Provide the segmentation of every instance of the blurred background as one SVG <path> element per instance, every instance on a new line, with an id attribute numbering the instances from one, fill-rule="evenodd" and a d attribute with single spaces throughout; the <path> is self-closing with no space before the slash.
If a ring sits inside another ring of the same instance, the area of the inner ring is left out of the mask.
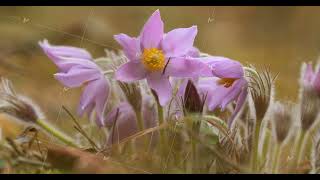
<path id="1" fill-rule="evenodd" d="M 17 91 L 32 98 L 41 108 L 48 118 L 58 126 L 64 128 L 69 128 L 66 122 L 69 117 L 61 109 L 61 105 L 66 105 L 75 115 L 81 89 L 65 89 L 52 77 L 56 70 L 54 65 L 39 48 L 38 41 L 47 38 L 52 44 L 69 45 L 86 48 L 96 57 L 104 56 L 104 49 L 116 49 L 120 47 L 113 39 L 113 34 L 125 33 L 136 37 L 146 20 L 156 9 L 160 9 L 166 32 L 177 27 L 189 27 L 193 25 L 198 25 L 198 34 L 196 38 L 195 45 L 202 51 L 213 55 L 224 56 L 237 60 L 244 64 L 249 63 L 258 66 L 268 65 L 274 74 L 280 73 L 276 84 L 276 98 L 294 101 L 297 97 L 301 61 L 317 61 L 320 51 L 320 7 L 196 7 L 129 7 L 0 7 L 0 75 L 9 78 L 13 83 Z M 13 123 L 0 116 L 0 127 L 5 135 L 11 135 L 19 126 L 6 126 Z"/>

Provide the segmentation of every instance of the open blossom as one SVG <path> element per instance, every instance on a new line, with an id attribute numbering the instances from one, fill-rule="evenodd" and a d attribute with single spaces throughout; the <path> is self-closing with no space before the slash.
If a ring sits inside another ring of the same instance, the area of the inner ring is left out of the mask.
<path id="1" fill-rule="evenodd" d="M 244 71 L 242 66 L 239 62 L 223 57 L 205 57 L 201 59 L 203 59 L 211 70 L 213 77 L 199 79 L 198 84 L 199 91 L 203 94 L 207 94 L 206 99 L 207 105 L 209 110 L 214 111 L 218 106 L 223 111 L 230 102 L 236 101 L 236 106 L 234 111 L 228 121 L 229 126 L 231 126 L 233 121 L 243 105 L 246 99 L 247 95 L 247 90 L 248 84 L 244 77 Z"/>
<path id="2" fill-rule="evenodd" d="M 131 82 L 147 78 L 146 79 L 148 84 L 157 94 L 159 98 L 159 103 L 163 106 L 171 99 L 172 88 L 169 79 L 170 76 L 175 77 L 191 77 L 198 76 L 205 67 L 204 63 L 197 60 L 187 58 L 197 52 L 193 47 L 194 40 L 197 33 L 197 27 L 193 26 L 189 28 L 181 28 L 175 29 L 165 34 L 164 29 L 159 10 L 157 9 L 147 21 L 138 37 L 130 37 L 125 34 L 119 34 L 114 36 L 115 40 L 121 45 L 126 56 L 130 61 L 120 66 L 115 75 L 116 79 L 125 82 Z"/>
<path id="3" fill-rule="evenodd" d="M 96 116 L 96 123 L 100 126 L 104 126 L 104 118 L 103 113 L 104 109 L 109 93 L 109 84 L 102 71 L 92 60 L 91 54 L 84 49 L 74 47 L 64 46 L 54 46 L 49 44 L 47 40 L 43 40 L 45 41 L 39 42 L 39 44 L 48 57 L 53 61 L 58 68 L 58 73 L 54 74 L 55 79 L 56 79 L 66 87 L 71 88 L 86 86 L 82 94 L 80 102 L 78 109 L 78 113 L 81 117 L 86 111 L 90 118 L 95 108 Z"/>
<path id="4" fill-rule="evenodd" d="M 320 69 L 319 67 L 314 71 L 311 63 L 306 64 L 305 62 L 303 65 L 302 80 L 302 84 L 304 87 L 308 87 L 311 88 L 320 94 Z"/>

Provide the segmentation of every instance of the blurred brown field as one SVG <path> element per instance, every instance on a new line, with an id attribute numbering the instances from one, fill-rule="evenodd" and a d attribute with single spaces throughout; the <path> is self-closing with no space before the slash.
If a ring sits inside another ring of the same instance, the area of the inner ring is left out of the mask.
<path id="1" fill-rule="evenodd" d="M 41 108 L 49 119 L 61 128 L 71 127 L 66 122 L 69 118 L 61 109 L 61 105 L 65 105 L 75 114 L 81 89 L 65 90 L 52 76 L 56 69 L 54 65 L 41 51 L 38 45 L 38 41 L 47 38 L 52 44 L 71 45 L 86 48 L 96 57 L 104 56 L 104 49 L 116 49 L 120 47 L 113 39 L 113 34 L 124 33 L 134 36 L 138 35 L 140 30 L 144 23 L 154 10 L 160 9 L 162 18 L 165 23 L 165 32 L 177 27 L 188 27 L 194 25 L 198 25 L 198 33 L 195 44 L 201 51 L 214 55 L 225 56 L 239 61 L 245 64 L 253 64 L 257 66 L 269 66 L 274 74 L 279 73 L 276 90 L 276 98 L 294 101 L 297 97 L 298 87 L 298 80 L 301 62 L 306 61 L 316 61 L 320 51 L 320 7 L 0 7 L 0 75 L 9 78 L 19 92 L 32 98 Z M 1 116 L 0 123 L 6 135 L 11 135 L 14 128 L 7 124 L 16 124 L 6 120 Z"/>

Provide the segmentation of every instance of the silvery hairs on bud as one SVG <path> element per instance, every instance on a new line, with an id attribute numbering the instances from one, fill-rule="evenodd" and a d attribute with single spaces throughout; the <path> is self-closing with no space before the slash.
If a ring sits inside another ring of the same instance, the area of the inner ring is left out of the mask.
<path id="1" fill-rule="evenodd" d="M 108 72 L 110 71 L 114 72 L 110 74 L 113 74 L 120 65 L 128 61 L 128 60 L 124 54 L 123 51 L 114 51 L 105 49 L 106 57 L 98 58 L 96 62 L 104 71 L 106 75 L 110 73 Z M 140 84 L 138 83 L 126 83 L 118 81 L 117 82 L 118 84 L 128 102 L 131 104 L 135 111 L 140 111 L 141 109 L 142 98 L 140 88 Z"/>
<path id="2" fill-rule="evenodd" d="M 293 120 L 292 115 L 294 114 L 293 107 L 291 104 L 287 103 L 282 103 L 278 101 L 274 103 L 271 109 L 273 128 L 274 136 L 279 144 L 283 143 L 285 141 L 289 134 L 292 126 Z"/>
<path id="3" fill-rule="evenodd" d="M 255 111 L 256 119 L 260 121 L 262 121 L 266 114 L 272 101 L 274 94 L 274 82 L 277 76 L 272 76 L 270 70 L 266 67 L 262 70 L 257 72 L 257 74 L 252 73 L 248 76 L 250 80 L 249 83 L 250 88 L 250 92 L 254 107 Z M 251 68 L 255 69 L 254 67 Z"/>
<path id="4" fill-rule="evenodd" d="M 318 94 L 313 88 L 309 87 L 305 87 L 302 92 L 300 100 L 300 105 L 301 117 L 300 115 L 301 121 L 301 128 L 305 131 L 309 130 L 316 120 L 319 113 L 320 107 L 320 98 Z"/>
<path id="5" fill-rule="evenodd" d="M 18 95 L 14 90 L 11 83 L 8 79 L 2 78 L 1 77 L 0 96 L 0 113 L 3 113 L 10 116 L 14 118 L 19 122 L 28 123 L 34 123 L 39 119 L 45 118 L 39 107 L 35 104 L 28 98 L 24 96 Z"/>

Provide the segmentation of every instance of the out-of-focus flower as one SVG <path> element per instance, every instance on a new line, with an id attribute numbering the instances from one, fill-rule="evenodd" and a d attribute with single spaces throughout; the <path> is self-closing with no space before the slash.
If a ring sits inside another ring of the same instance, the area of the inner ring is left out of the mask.
<path id="1" fill-rule="evenodd" d="M 288 104 L 284 104 L 276 101 L 272 107 L 272 120 L 273 118 L 275 136 L 278 143 L 280 144 L 285 141 L 286 138 L 288 137 L 290 130 L 291 129 L 293 120 L 292 121 L 293 107 Z"/>
<path id="2" fill-rule="evenodd" d="M 58 68 L 58 73 L 54 74 L 54 77 L 59 81 L 66 87 L 71 88 L 79 87 L 84 85 L 85 88 L 81 97 L 80 103 L 78 109 L 78 113 L 81 117 L 86 111 L 90 118 L 95 108 L 96 116 L 96 123 L 100 126 L 104 126 L 104 118 L 103 114 L 105 105 L 109 94 L 109 83 L 105 77 L 101 69 L 93 62 L 90 54 L 84 49 L 74 47 L 64 46 L 54 46 L 49 44 L 47 40 L 43 41 L 39 43 L 41 47 L 48 57 L 55 63 Z"/>
<path id="3" fill-rule="evenodd" d="M 244 73 L 243 66 L 239 62 L 223 57 L 213 57 L 201 57 L 201 59 L 207 63 L 212 72 L 213 77 L 205 78 L 201 78 L 198 82 L 198 87 L 202 94 L 207 94 L 206 100 L 208 107 L 208 109 L 212 111 L 219 107 L 224 110 L 228 104 L 236 100 L 236 106 L 234 111 L 228 121 L 229 126 L 231 126 L 233 121 L 243 105 L 246 99 L 248 93 L 247 92 L 248 83 L 244 77 Z"/>
<path id="4" fill-rule="evenodd" d="M 108 127 L 112 127 L 111 131 L 110 131 L 107 144 L 112 144 L 120 142 L 121 140 L 134 134 L 138 131 L 137 123 L 137 119 L 134 111 L 130 104 L 126 102 L 122 102 L 116 107 L 114 107 L 106 117 L 106 126 Z"/>
<path id="5" fill-rule="evenodd" d="M 38 120 L 43 119 L 44 119 L 44 116 L 39 107 L 28 98 L 27 97 L 16 94 L 9 80 L 4 78 L 1 78 L 0 95 L 0 113 L 3 113 L 8 115 L 16 119 L 20 122 L 35 124 Z"/>
<path id="6" fill-rule="evenodd" d="M 202 69 L 206 68 L 202 61 L 187 58 L 195 55 L 199 52 L 192 46 L 197 32 L 197 27 L 193 26 L 189 28 L 181 28 L 175 29 L 165 34 L 162 20 L 161 19 L 159 10 L 156 10 L 145 24 L 139 36 L 137 37 L 130 37 L 125 34 L 119 34 L 114 36 L 115 40 L 121 45 L 125 54 L 129 61 L 119 67 L 115 75 L 116 79 L 125 82 L 132 82 L 146 78 L 149 86 L 156 92 L 159 99 L 159 103 L 163 106 L 171 99 L 172 88 L 169 79 L 170 76 L 175 77 L 195 77 L 202 73 Z"/>
<path id="7" fill-rule="evenodd" d="M 127 102 L 121 102 L 118 106 L 112 109 L 106 118 L 106 125 L 112 128 L 109 135 L 107 143 L 109 145 L 118 143 L 122 140 L 128 137 L 133 135 L 139 131 L 137 123 L 137 119 L 136 114 L 134 110 L 131 105 Z M 143 96 L 142 105 L 142 116 L 145 128 L 151 128 L 157 126 L 156 115 L 156 110 L 154 105 L 152 102 L 153 98 L 149 95 Z M 156 136 L 153 135 L 152 142 L 155 143 Z"/>
<path id="8" fill-rule="evenodd" d="M 320 68 L 318 67 L 317 67 L 316 71 L 314 71 L 311 63 L 303 63 L 302 68 L 302 85 L 305 87 L 311 88 L 315 90 L 319 95 L 320 93 Z"/>
<path id="9" fill-rule="evenodd" d="M 316 71 L 314 71 L 311 63 L 302 63 L 302 68 L 300 80 L 301 85 L 300 90 L 300 97 L 301 122 L 301 126 L 304 131 L 307 131 L 314 123 L 319 113 L 320 107 L 320 70 L 319 65 L 317 66 Z"/>

